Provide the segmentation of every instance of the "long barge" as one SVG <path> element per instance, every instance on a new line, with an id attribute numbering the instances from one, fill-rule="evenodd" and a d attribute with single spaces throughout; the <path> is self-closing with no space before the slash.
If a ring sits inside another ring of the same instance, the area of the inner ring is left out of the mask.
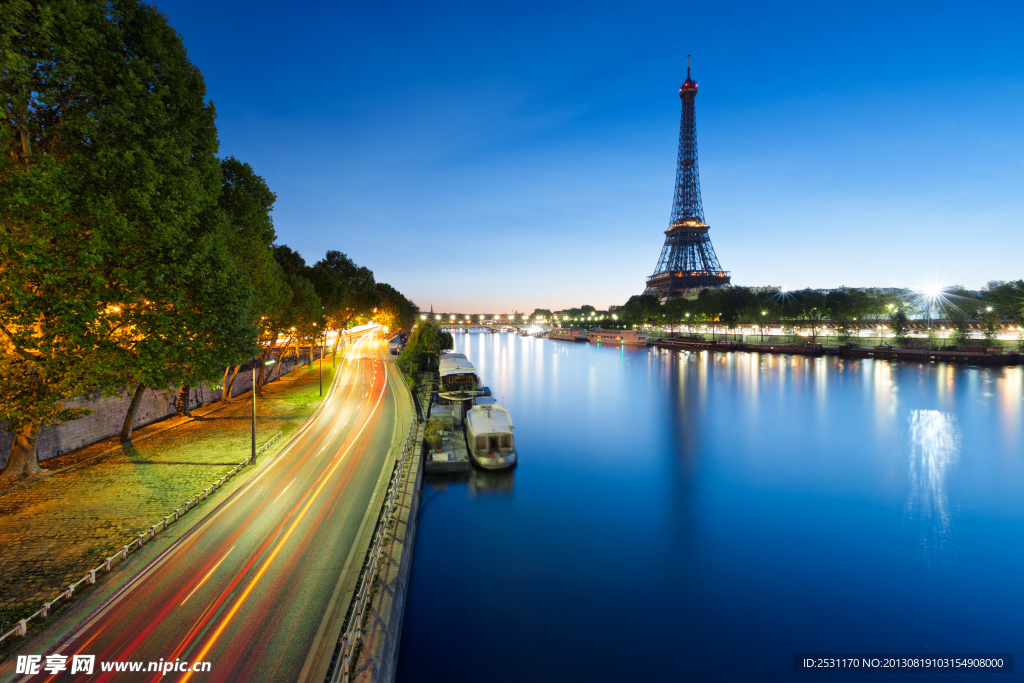
<path id="1" fill-rule="evenodd" d="M 703 340 L 686 337 L 652 339 L 648 344 L 662 348 L 690 350 L 739 351 L 751 351 L 765 353 L 815 356 L 836 355 L 846 358 L 868 358 L 926 363 L 931 362 L 940 362 L 1000 366 L 1018 365 L 1024 362 L 1024 354 L 968 350 L 943 350 L 901 349 L 887 346 L 865 347 L 842 346 L 826 348 L 816 343 L 792 344 L 753 344 L 715 340 Z"/>
<path id="2" fill-rule="evenodd" d="M 553 328 L 546 333 L 548 339 L 579 342 L 589 342 L 590 338 L 587 330 L 567 328 Z"/>
<path id="3" fill-rule="evenodd" d="M 721 350 L 732 350 L 738 348 L 739 344 L 722 340 L 704 340 L 696 338 L 682 337 L 666 338 L 652 339 L 648 344 L 664 348 L 700 349 Z"/>
<path id="4" fill-rule="evenodd" d="M 808 344 L 794 345 L 789 344 L 785 345 L 743 344 L 738 346 L 739 350 L 755 351 L 765 353 L 790 354 L 816 356 L 821 356 L 826 354 L 824 347 L 820 344 L 806 343 Z"/>
<path id="5" fill-rule="evenodd" d="M 923 363 L 936 362 L 967 363 L 971 364 L 1003 366 L 1020 364 L 1024 358 L 1018 353 L 1007 354 L 987 352 L 952 350 L 901 349 L 880 347 L 869 348 L 855 347 L 839 348 L 839 357 L 852 358 L 874 358 L 878 359 L 914 361 Z"/>

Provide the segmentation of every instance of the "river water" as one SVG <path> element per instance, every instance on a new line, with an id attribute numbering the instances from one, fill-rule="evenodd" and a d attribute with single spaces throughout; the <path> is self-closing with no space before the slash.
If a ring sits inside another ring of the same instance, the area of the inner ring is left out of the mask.
<path id="1" fill-rule="evenodd" d="M 915 653 L 1014 652 L 1024 640 L 1024 368 L 983 368 L 768 355 L 619 348 L 485 333 L 456 335 L 456 350 L 465 353 L 513 419 L 520 464 L 509 474 L 475 472 L 463 481 L 427 480 L 424 486 L 398 669 L 398 683 L 433 681 L 533 681 L 790 680 L 794 653 Z M 929 680 L 973 680 L 972 675 L 922 675 Z M 848 680 L 848 675 L 814 674 L 808 680 Z"/>

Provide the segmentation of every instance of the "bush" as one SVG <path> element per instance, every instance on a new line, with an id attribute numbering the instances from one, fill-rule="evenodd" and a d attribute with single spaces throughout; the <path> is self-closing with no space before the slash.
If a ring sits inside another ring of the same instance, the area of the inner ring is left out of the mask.
<path id="1" fill-rule="evenodd" d="M 454 347 L 454 339 L 451 334 L 443 331 L 435 323 L 427 322 L 419 326 L 413 331 L 408 340 L 405 348 L 397 360 L 400 368 L 409 374 L 420 370 L 438 354 L 445 349 L 450 349 Z"/>
<path id="2" fill-rule="evenodd" d="M 954 324 L 954 331 L 951 340 L 955 346 L 960 346 L 967 345 L 970 339 L 970 325 L 966 322 L 962 321 Z"/>
<path id="3" fill-rule="evenodd" d="M 438 451 L 442 445 L 442 439 L 444 428 L 442 421 L 436 417 L 432 417 L 427 422 L 424 432 L 424 439 L 433 451 Z"/>

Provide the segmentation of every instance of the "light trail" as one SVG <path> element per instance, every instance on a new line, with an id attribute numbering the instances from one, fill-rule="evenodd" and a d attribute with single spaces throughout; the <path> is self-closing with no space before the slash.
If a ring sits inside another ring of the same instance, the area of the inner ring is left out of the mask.
<path id="1" fill-rule="evenodd" d="M 395 401 L 383 401 L 390 386 L 380 350 L 366 334 L 349 347 L 321 407 L 279 454 L 268 460 L 236 494 L 215 508 L 177 544 L 161 554 L 123 589 L 54 644 L 51 652 L 83 654 L 89 648 L 105 661 L 201 659 L 213 655 L 230 678 L 241 680 L 277 680 L 304 658 L 310 634 L 296 628 L 299 620 L 320 619 L 317 595 L 338 580 L 319 557 L 345 558 L 350 542 L 324 532 L 346 525 L 356 531 L 366 512 L 362 499 L 371 495 L 390 448 Z M 275 506 L 301 477 L 299 499 L 291 506 Z M 89 680 L 107 680 L 114 673 L 99 672 Z M 264 501 L 273 494 L 272 512 Z M 325 409 L 332 397 L 340 400 Z M 330 448 L 330 458 L 319 457 Z M 364 402 L 368 411 L 358 411 Z"/>
<path id="2" fill-rule="evenodd" d="M 272 502 L 272 505 L 277 502 L 280 498 L 290 487 L 297 477 L 292 479 L 289 483 L 278 495 Z M 321 453 L 322 451 L 323 449 L 321 449 Z M 324 449 L 326 448 L 325 445 Z"/>
<path id="3" fill-rule="evenodd" d="M 236 546 L 232 546 L 210 570 L 189 594 L 180 604 L 179 607 L 184 605 L 206 581 L 234 549 Z"/>
<path id="4" fill-rule="evenodd" d="M 249 583 L 244 592 L 237 600 L 198 654 L 192 657 L 192 661 L 203 661 L 240 608 L 254 589 L 302 520 L 308 512 L 313 503 L 319 496 L 336 470 L 356 445 L 358 438 L 369 423 L 369 418 L 375 414 L 383 397 L 386 384 L 382 384 L 381 389 L 377 402 L 350 446 L 340 456 L 336 458 L 330 470 L 324 477 L 315 491 L 285 534 L 279 541 L 270 555 L 264 562 L 253 579 Z M 193 672 L 189 671 L 181 680 L 187 681 Z"/>

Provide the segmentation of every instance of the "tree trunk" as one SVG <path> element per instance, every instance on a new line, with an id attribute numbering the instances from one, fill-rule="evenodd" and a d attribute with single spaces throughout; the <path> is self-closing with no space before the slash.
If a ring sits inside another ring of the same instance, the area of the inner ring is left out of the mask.
<path id="1" fill-rule="evenodd" d="M 180 415 L 185 415 L 190 416 L 189 403 L 191 388 L 189 385 L 184 385 L 181 389 L 176 400 L 176 412 Z"/>
<path id="2" fill-rule="evenodd" d="M 0 475 L 0 480 L 13 480 L 28 477 L 39 473 L 43 470 L 38 466 L 37 453 L 37 445 L 40 427 L 36 422 L 21 426 L 15 431 L 9 459 L 6 467 Z"/>
<path id="3" fill-rule="evenodd" d="M 233 385 L 241 369 L 242 365 L 240 364 L 235 367 L 228 385 L 229 394 L 228 395 L 230 398 L 233 394 Z"/>
<path id="4" fill-rule="evenodd" d="M 242 365 L 237 365 L 231 375 L 230 380 L 227 380 L 227 374 L 230 369 L 230 365 L 225 372 L 225 382 L 221 401 L 228 402 L 231 400 L 233 393 L 233 385 Z"/>
<path id="5" fill-rule="evenodd" d="M 287 354 L 287 346 L 282 352 L 278 360 L 278 372 L 277 379 L 280 380 L 283 370 L 283 362 Z M 297 365 L 298 361 L 297 350 L 295 350 L 297 347 L 297 339 L 292 345 L 296 358 L 295 364 Z M 268 377 L 268 382 L 271 381 Z M 272 370 L 270 374 L 272 375 Z"/>
<path id="6" fill-rule="evenodd" d="M 133 428 L 133 422 L 139 408 L 146 388 L 144 384 L 139 384 L 135 390 L 120 433 L 120 437 L 122 441 L 130 441 Z"/>
<path id="7" fill-rule="evenodd" d="M 222 393 L 221 402 L 229 402 L 231 395 L 230 390 L 228 386 L 228 374 L 231 370 L 231 366 L 226 366 L 222 381 Z"/>

